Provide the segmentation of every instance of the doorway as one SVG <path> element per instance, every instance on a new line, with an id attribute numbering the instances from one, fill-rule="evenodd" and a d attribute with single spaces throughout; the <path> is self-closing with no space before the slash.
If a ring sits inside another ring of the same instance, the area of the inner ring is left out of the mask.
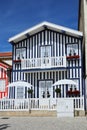
<path id="1" fill-rule="evenodd" d="M 52 87 L 53 81 L 51 80 L 45 80 L 47 81 L 43 80 L 45 81 L 39 81 L 39 98 L 48 98 L 53 97 L 53 91 Z"/>

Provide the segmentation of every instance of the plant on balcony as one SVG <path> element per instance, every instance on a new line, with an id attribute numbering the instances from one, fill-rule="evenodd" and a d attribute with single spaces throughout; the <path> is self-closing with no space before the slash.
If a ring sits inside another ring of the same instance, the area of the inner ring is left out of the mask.
<path id="1" fill-rule="evenodd" d="M 51 97 L 50 96 L 50 94 L 48 90 L 47 91 L 47 98 Z"/>
<path id="2" fill-rule="evenodd" d="M 74 49 L 73 50 L 74 57 L 76 54 L 76 53 Z"/>
<path id="3" fill-rule="evenodd" d="M 73 92 L 73 93 L 75 97 L 79 97 L 80 95 L 80 91 L 75 88 Z"/>
<path id="4" fill-rule="evenodd" d="M 72 54 L 72 50 L 70 48 L 69 56 L 73 55 Z"/>
<path id="5" fill-rule="evenodd" d="M 61 89 L 60 88 L 56 88 L 55 90 L 57 97 L 60 97 L 61 91 Z"/>
<path id="6" fill-rule="evenodd" d="M 80 95 L 80 91 L 75 88 L 72 92 L 72 89 L 67 91 L 67 96 L 70 97 L 79 97 Z"/>
<path id="7" fill-rule="evenodd" d="M 31 94 L 32 97 L 33 90 L 32 89 L 28 89 L 29 98 Z"/>
<path id="8" fill-rule="evenodd" d="M 42 97 L 45 98 L 45 92 L 43 91 Z"/>

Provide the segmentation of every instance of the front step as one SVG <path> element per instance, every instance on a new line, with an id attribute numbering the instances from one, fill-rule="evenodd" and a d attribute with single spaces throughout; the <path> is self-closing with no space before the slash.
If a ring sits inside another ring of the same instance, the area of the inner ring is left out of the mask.
<path id="1" fill-rule="evenodd" d="M 36 117 L 57 117 L 57 112 L 55 111 L 48 111 L 44 110 L 46 111 L 42 110 L 31 110 L 31 112 L 27 111 L 4 111 L 0 112 L 0 116 L 6 116 L 4 117 L 11 116 L 23 116 Z"/>

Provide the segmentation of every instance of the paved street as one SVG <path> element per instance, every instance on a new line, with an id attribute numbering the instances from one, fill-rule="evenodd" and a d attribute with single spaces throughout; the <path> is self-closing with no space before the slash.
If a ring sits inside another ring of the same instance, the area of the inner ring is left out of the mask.
<path id="1" fill-rule="evenodd" d="M 80 117 L 76 118 L 78 117 L 72 118 L 64 118 L 48 117 L 0 117 L 0 130 L 87 130 L 87 121 L 86 117 L 82 117 L 82 118 Z"/>

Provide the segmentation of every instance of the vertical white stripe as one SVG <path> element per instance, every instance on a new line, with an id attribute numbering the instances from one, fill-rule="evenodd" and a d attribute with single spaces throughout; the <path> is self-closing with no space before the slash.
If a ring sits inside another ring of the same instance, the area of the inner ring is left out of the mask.
<path id="1" fill-rule="evenodd" d="M 44 45 L 44 32 L 42 32 L 42 45 Z"/>
<path id="2" fill-rule="evenodd" d="M 36 36 L 36 59 L 37 57 L 37 34 Z"/>
<path id="3" fill-rule="evenodd" d="M 32 47 L 31 43 L 32 45 L 31 41 L 31 37 L 30 39 L 30 58 L 31 58 L 32 48 L 31 47 Z"/>
<path id="4" fill-rule="evenodd" d="M 34 35 L 33 38 L 33 59 L 34 57 L 34 52 L 35 54 L 34 49 L 35 45 L 34 44 Z"/>
<path id="5" fill-rule="evenodd" d="M 78 67 L 76 70 L 76 78 L 80 77 L 78 75 Z"/>
<path id="6" fill-rule="evenodd" d="M 45 45 L 47 45 L 47 29 L 45 32 Z"/>
<path id="7" fill-rule="evenodd" d="M 50 30 L 49 32 L 49 40 L 48 38 L 49 42 L 49 46 L 51 44 L 50 41 Z"/>
<path id="8" fill-rule="evenodd" d="M 81 77 L 82 73 L 81 73 L 81 67 L 79 71 L 80 71 L 79 74 L 80 72 L 80 93 L 81 91 L 82 92 L 82 78 Z M 81 95 L 82 97 L 82 93 L 81 93 Z"/>
<path id="9" fill-rule="evenodd" d="M 64 97 L 66 97 L 66 85 L 64 85 Z M 66 79 L 66 71 L 64 71 L 64 79 Z"/>
<path id="10" fill-rule="evenodd" d="M 31 79 L 31 72 L 30 75 L 30 84 L 32 84 Z"/>
<path id="11" fill-rule="evenodd" d="M 29 39 L 27 39 L 27 47 L 26 45 L 27 49 L 27 60 L 29 57 Z"/>
<path id="12" fill-rule="evenodd" d="M 54 84 L 56 81 L 56 70 L 54 73 Z M 54 88 L 54 92 L 56 88 L 56 87 L 55 85 Z M 56 96 L 56 92 L 54 96 L 55 98 Z"/>
<path id="13" fill-rule="evenodd" d="M 13 56 L 13 60 L 16 59 L 16 54 L 15 45 L 14 47 L 14 52 L 12 56 Z"/>
<path id="14" fill-rule="evenodd" d="M 45 79 L 47 79 L 47 72 L 45 72 Z"/>
<path id="15" fill-rule="evenodd" d="M 65 45 L 65 34 L 63 37 L 63 56 L 67 55 L 65 53 L 65 48 L 66 50 Z"/>
<path id="16" fill-rule="evenodd" d="M 40 72 L 38 72 L 38 80 L 40 80 Z"/>
<path id="17" fill-rule="evenodd" d="M 73 69 L 73 78 L 75 78 L 75 69 Z"/>
<path id="18" fill-rule="evenodd" d="M 54 42 L 55 46 L 55 50 L 54 54 L 55 52 L 55 58 L 57 54 L 56 53 L 56 47 L 57 49 L 56 44 L 56 33 L 54 33 Z"/>
<path id="19" fill-rule="evenodd" d="M 37 99 L 37 71 L 35 74 L 35 96 Z"/>
<path id="20" fill-rule="evenodd" d="M 60 33 L 60 56 L 62 56 L 62 35 Z"/>
<path id="21" fill-rule="evenodd" d="M 72 69 L 70 69 L 70 78 L 72 78 Z"/>
<path id="22" fill-rule="evenodd" d="M 34 73 L 32 73 L 32 81 L 33 83 L 32 83 L 34 87 L 34 82 L 35 82 L 34 79 Z"/>

